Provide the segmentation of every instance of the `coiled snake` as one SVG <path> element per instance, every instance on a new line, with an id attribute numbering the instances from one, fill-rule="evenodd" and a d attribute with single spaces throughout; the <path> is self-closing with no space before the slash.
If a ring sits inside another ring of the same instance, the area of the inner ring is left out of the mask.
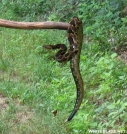
<path id="1" fill-rule="evenodd" d="M 69 23 L 71 25 L 68 28 L 68 39 L 70 46 L 70 48 L 68 52 L 66 54 L 67 48 L 65 44 L 48 45 L 46 45 L 42 46 L 46 49 L 58 49 L 60 50 L 56 53 L 55 57 L 58 62 L 64 63 L 68 61 L 70 61 L 70 66 L 71 70 L 76 86 L 77 91 L 77 95 L 75 105 L 73 110 L 68 118 L 65 122 L 70 121 L 74 116 L 78 110 L 82 102 L 83 98 L 84 91 L 83 82 L 80 72 L 79 65 L 80 59 L 80 55 L 82 46 L 83 38 L 83 30 L 82 21 L 77 18 L 78 17 L 73 17 Z"/>

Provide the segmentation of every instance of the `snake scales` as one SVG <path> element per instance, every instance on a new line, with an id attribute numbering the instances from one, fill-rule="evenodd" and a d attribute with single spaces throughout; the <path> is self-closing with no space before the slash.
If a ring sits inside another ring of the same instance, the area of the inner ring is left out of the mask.
<path id="1" fill-rule="evenodd" d="M 70 121 L 74 116 L 78 110 L 82 102 L 83 98 L 84 90 L 83 85 L 83 81 L 80 72 L 79 64 L 80 60 L 80 55 L 82 46 L 83 38 L 83 30 L 82 21 L 77 18 L 78 17 L 73 17 L 69 23 L 70 24 L 68 28 L 68 39 L 70 46 L 70 48 L 68 52 L 66 52 L 67 50 L 67 48 L 65 44 L 48 45 L 46 45 L 42 46 L 46 49 L 58 49 L 60 50 L 56 53 L 55 57 L 58 62 L 64 63 L 68 61 L 70 61 L 70 66 L 71 70 L 76 86 L 77 91 L 77 95 L 75 105 L 73 110 L 68 118 L 65 122 Z"/>

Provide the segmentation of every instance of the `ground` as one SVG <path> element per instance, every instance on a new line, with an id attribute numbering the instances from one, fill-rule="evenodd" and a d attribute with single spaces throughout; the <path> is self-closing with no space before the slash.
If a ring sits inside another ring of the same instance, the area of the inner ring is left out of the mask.
<path id="1" fill-rule="evenodd" d="M 27 107 L 25 106 L 21 106 L 19 102 L 17 101 L 15 101 L 15 106 L 18 107 L 16 108 L 21 107 L 21 111 L 16 112 L 15 116 L 16 118 L 15 117 L 15 122 L 19 122 L 24 123 L 28 120 L 33 116 L 33 113 L 29 111 Z M 1 93 L 0 94 L 0 113 L 1 111 L 4 115 L 4 112 L 7 108 L 8 110 L 8 98 L 6 97 Z"/>
<path id="2" fill-rule="evenodd" d="M 1 112 L 8 108 L 8 100 L 7 102 L 8 99 L 4 96 L 2 96 L 4 95 L 0 93 L 0 112 Z"/>
<path id="3" fill-rule="evenodd" d="M 17 106 L 18 108 L 21 107 L 21 112 L 19 109 L 18 113 L 17 111 L 15 115 L 16 119 L 15 117 L 15 122 L 19 122 L 23 123 L 27 122 L 27 120 L 31 119 L 33 117 L 33 113 L 28 110 L 30 108 L 25 107 L 27 106 L 23 106 L 19 103 L 21 102 L 15 101 L 16 108 Z M 0 113 L 3 113 L 4 115 L 5 110 L 9 108 L 8 103 L 9 105 L 9 99 L 6 97 L 1 93 L 0 94 Z M 124 61 L 126 65 L 127 63 L 127 48 L 122 51 L 117 51 L 118 55 L 118 59 L 120 59 Z"/>
<path id="4" fill-rule="evenodd" d="M 126 65 L 127 63 L 127 51 L 122 51 L 124 52 L 121 52 L 119 56 L 125 63 Z"/>

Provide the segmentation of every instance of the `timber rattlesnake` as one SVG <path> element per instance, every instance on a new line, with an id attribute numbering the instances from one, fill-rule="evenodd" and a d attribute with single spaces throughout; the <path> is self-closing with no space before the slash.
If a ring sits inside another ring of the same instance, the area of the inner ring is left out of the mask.
<path id="1" fill-rule="evenodd" d="M 76 86 L 77 92 L 77 96 L 74 108 L 72 112 L 68 118 L 65 122 L 70 121 L 74 116 L 78 110 L 82 102 L 83 98 L 84 91 L 83 82 L 80 72 L 79 65 L 80 59 L 80 55 L 82 46 L 83 38 L 83 28 L 81 20 L 80 21 L 77 17 L 73 17 L 69 23 L 71 25 L 68 28 L 68 39 L 70 46 L 70 48 L 68 52 L 66 54 L 67 48 L 65 44 L 48 45 L 46 45 L 42 46 L 46 49 L 58 49 L 60 50 L 56 53 L 55 57 L 58 62 L 64 63 L 68 61 L 70 61 L 70 66 L 71 70 Z"/>

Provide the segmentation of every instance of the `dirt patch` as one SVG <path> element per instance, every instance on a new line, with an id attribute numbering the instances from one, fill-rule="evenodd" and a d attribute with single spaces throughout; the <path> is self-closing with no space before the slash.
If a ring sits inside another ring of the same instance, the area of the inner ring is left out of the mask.
<path id="1" fill-rule="evenodd" d="M 16 122 L 25 123 L 33 117 L 33 112 L 30 112 L 28 107 L 26 106 L 21 105 L 19 101 L 18 100 L 14 100 L 14 104 L 17 110 L 17 112 L 15 114 L 15 118 L 13 123 L 18 123 Z M 8 102 L 9 104 L 9 99 L 6 97 L 1 93 L 0 94 L 0 112 L 3 113 L 9 108 Z M 3 114 L 2 114 L 3 116 L 5 115 Z"/>
<path id="2" fill-rule="evenodd" d="M 0 94 L 0 112 L 1 112 L 8 108 L 8 98 L 6 97 L 1 93 Z"/>
<path id="3" fill-rule="evenodd" d="M 118 55 L 118 59 L 120 59 L 124 62 L 125 62 L 126 65 L 127 63 L 127 45 L 121 45 L 121 47 L 117 48 L 117 47 L 114 49 L 115 51 Z"/>
<path id="4" fill-rule="evenodd" d="M 125 52 L 120 52 L 122 53 L 118 56 L 127 64 L 127 51 L 123 51 Z"/>
<path id="5" fill-rule="evenodd" d="M 14 100 L 14 103 L 16 107 L 16 109 L 18 109 L 16 113 L 15 112 L 15 117 L 14 121 L 15 123 L 20 122 L 21 123 L 25 123 L 33 117 L 33 113 L 34 112 L 30 111 L 29 107 L 22 105 L 20 101 L 18 100 Z"/>
<path id="6" fill-rule="evenodd" d="M 28 111 L 23 111 L 16 113 L 16 117 L 15 122 L 17 123 L 18 122 L 25 123 L 33 117 L 33 113 Z"/>

